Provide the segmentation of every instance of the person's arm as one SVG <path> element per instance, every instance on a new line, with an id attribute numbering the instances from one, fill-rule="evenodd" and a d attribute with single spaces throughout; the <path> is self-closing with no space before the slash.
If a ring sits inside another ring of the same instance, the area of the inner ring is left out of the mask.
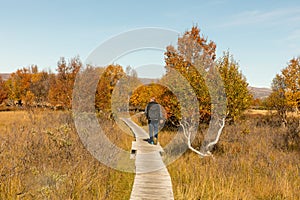
<path id="1" fill-rule="evenodd" d="M 148 105 L 150 104 L 147 104 L 146 108 L 145 106 L 145 110 L 144 113 L 147 119 L 148 119 Z"/>
<path id="2" fill-rule="evenodd" d="M 159 108 L 160 112 L 160 119 L 164 119 L 162 111 L 161 105 L 159 105 L 160 109 Z"/>
<path id="3" fill-rule="evenodd" d="M 162 124 L 164 121 L 163 112 L 162 114 L 162 109 L 161 105 L 159 105 L 160 109 L 160 118 L 159 122 Z"/>

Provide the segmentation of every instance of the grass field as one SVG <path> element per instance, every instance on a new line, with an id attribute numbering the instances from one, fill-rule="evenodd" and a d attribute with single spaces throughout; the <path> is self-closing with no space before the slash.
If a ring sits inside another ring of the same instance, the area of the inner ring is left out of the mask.
<path id="1" fill-rule="evenodd" d="M 233 125 L 226 125 L 221 136 L 220 141 L 217 145 L 214 151 L 214 158 L 201 158 L 195 153 L 188 151 L 168 167 L 172 180 L 175 199 L 229 199 L 292 199 L 300 199 L 300 137 L 299 118 L 290 118 L 288 127 L 282 129 L 280 119 L 276 116 L 276 112 L 261 110 L 247 110 L 242 118 Z M 160 134 L 159 139 L 162 146 L 167 145 L 173 138 L 175 132 L 163 130 Z M 206 130 L 206 126 L 201 126 L 201 130 L 193 142 L 193 147 L 200 147 L 202 142 L 203 134 Z M 140 119 L 135 117 L 135 121 L 141 125 L 142 123 Z"/>
<path id="2" fill-rule="evenodd" d="M 219 143 L 216 148 L 214 154 L 215 159 L 207 158 L 202 159 L 194 153 L 187 153 L 168 167 L 172 178 L 174 192 L 177 199 L 261 199 L 300 199 L 300 142 L 294 143 L 291 141 L 285 144 L 286 130 L 279 127 L 270 127 L 267 125 L 261 126 L 258 120 L 263 122 L 263 119 L 248 119 L 231 126 L 227 126 L 224 130 Z M 195 141 L 195 146 L 199 146 L 198 141 Z"/>
<path id="3" fill-rule="evenodd" d="M 14 112 L 0 112 L 0 199 L 88 199 L 129 199 L 134 176 L 133 174 L 120 172 L 111 169 L 101 164 L 89 154 L 83 146 L 76 133 L 71 115 L 65 112 L 35 111 L 31 112 L 19 111 Z M 129 146 L 125 147 L 124 144 L 131 144 L 132 138 L 120 136 L 109 138 L 115 143 L 119 143 L 125 149 L 129 149 Z M 120 133 L 119 129 L 111 124 L 107 124 L 106 127 L 112 133 Z"/>
<path id="4" fill-rule="evenodd" d="M 129 199 L 134 178 L 134 174 L 116 171 L 103 165 L 93 158 L 83 146 L 77 135 L 71 115 L 67 112 L 57 111 L 22 111 L 0 112 L 0 199 Z M 289 128 L 281 128 L 276 117 L 272 117 L 267 114 L 260 115 L 249 113 L 234 125 L 226 125 L 219 142 L 214 151 L 214 158 L 201 158 L 192 152 L 188 151 L 168 167 L 172 180 L 175 199 L 300 199 L 300 144 L 295 135 L 300 131 L 291 124 Z M 123 132 L 112 122 L 105 122 L 103 126 L 111 141 L 125 150 L 129 150 L 133 138 Z M 168 131 L 162 131 L 160 135 L 160 144 L 165 145 L 172 139 L 174 132 Z M 201 146 L 201 133 L 194 140 L 193 146 Z"/>

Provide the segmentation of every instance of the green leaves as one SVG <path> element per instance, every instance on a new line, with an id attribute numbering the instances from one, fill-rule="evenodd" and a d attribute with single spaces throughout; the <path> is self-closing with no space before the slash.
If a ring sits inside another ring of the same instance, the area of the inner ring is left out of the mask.
<path id="1" fill-rule="evenodd" d="M 234 60 L 232 55 L 229 54 L 229 52 L 224 52 L 223 57 L 219 58 L 216 65 L 220 73 L 223 80 L 226 93 L 227 100 L 228 116 L 229 119 L 234 122 L 242 113 L 246 109 L 250 106 L 251 101 L 252 97 L 248 90 L 248 84 L 246 81 L 246 79 L 239 70 L 239 64 Z"/>

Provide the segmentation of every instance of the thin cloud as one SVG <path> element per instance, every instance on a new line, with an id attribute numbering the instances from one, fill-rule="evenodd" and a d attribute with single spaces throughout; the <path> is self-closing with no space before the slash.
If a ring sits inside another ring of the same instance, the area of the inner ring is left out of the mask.
<path id="1" fill-rule="evenodd" d="M 299 42 L 300 38 L 300 29 L 292 31 L 286 39 L 288 41 L 293 41 L 298 40 Z"/>
<path id="2" fill-rule="evenodd" d="M 221 27 L 228 27 L 241 26 L 255 24 L 263 24 L 267 23 L 270 25 L 276 25 L 282 23 L 288 23 L 292 21 L 295 21 L 295 17 L 298 18 L 300 17 L 300 8 L 285 8 L 283 9 L 275 10 L 264 12 L 258 10 L 246 11 L 240 13 L 232 16 L 229 22 L 222 24 Z"/>
<path id="3" fill-rule="evenodd" d="M 299 56 L 300 48 L 300 29 L 295 29 L 297 30 L 294 30 L 288 34 L 288 36 L 281 41 L 284 44 L 288 47 L 289 51 L 293 52 L 293 54 L 297 53 L 298 55 L 296 56 Z"/>

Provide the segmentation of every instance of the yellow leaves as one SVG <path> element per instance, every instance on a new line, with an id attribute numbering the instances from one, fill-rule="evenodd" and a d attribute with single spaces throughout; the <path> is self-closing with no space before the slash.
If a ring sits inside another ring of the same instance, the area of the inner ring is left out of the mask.
<path id="1" fill-rule="evenodd" d="M 60 104 L 65 108 L 71 108 L 72 102 L 72 98 L 73 88 L 76 76 L 78 72 L 82 66 L 82 64 L 79 58 L 79 57 L 72 58 L 69 62 L 68 64 L 63 57 L 59 60 L 57 68 L 58 73 L 54 78 L 53 82 L 51 84 L 49 94 L 49 99 L 50 101 L 53 105 Z"/>
<path id="2" fill-rule="evenodd" d="M 112 94 L 113 91 L 119 79 L 126 75 L 125 74 L 122 67 L 119 65 L 109 65 L 103 70 L 106 70 L 102 73 L 97 87 L 95 99 L 95 105 L 98 110 L 101 110 L 105 112 L 111 112 Z"/>
<path id="3" fill-rule="evenodd" d="M 292 90 L 289 90 L 285 92 L 285 96 L 287 101 L 288 106 L 290 106 L 292 108 L 297 108 L 299 99 L 300 99 L 300 91 L 298 92 L 292 92 Z"/>
<path id="4" fill-rule="evenodd" d="M 277 110 L 281 109 L 282 110 L 298 110 L 300 106 L 299 104 L 300 98 L 300 57 L 297 58 L 294 58 L 290 60 L 288 66 L 281 71 L 281 74 L 277 74 L 275 78 L 273 79 L 272 86 L 273 92 L 275 95 L 276 93 L 278 98 L 272 100 L 274 101 L 273 106 L 277 108 Z"/>
<path id="5" fill-rule="evenodd" d="M 31 82 L 34 83 L 38 83 L 42 78 L 42 74 L 40 73 L 36 74 L 32 74 L 31 77 Z"/>
<path id="6" fill-rule="evenodd" d="M 31 91 L 27 91 L 25 95 L 24 100 L 25 101 L 27 105 L 29 105 L 33 103 L 34 103 L 35 96 Z"/>
<path id="7" fill-rule="evenodd" d="M 161 96 L 162 96 L 165 90 L 166 89 L 162 86 L 154 83 L 152 83 L 148 85 L 143 85 L 137 88 L 133 93 L 130 98 L 130 105 L 134 107 L 139 107 L 140 109 L 144 109 L 149 101 L 151 97 L 155 97 L 157 102 L 160 103 L 162 100 Z"/>
<path id="8" fill-rule="evenodd" d="M 2 103 L 7 97 L 7 90 L 4 80 L 3 82 L 1 75 L 0 78 L 0 104 L 2 104 Z"/>
<path id="9" fill-rule="evenodd" d="M 181 97 L 181 101 L 188 102 L 193 92 L 198 100 L 201 120 L 205 121 L 209 118 L 209 114 L 211 109 L 210 98 L 207 86 L 205 82 L 205 76 L 207 76 L 207 68 L 209 68 L 209 64 L 215 59 L 215 53 L 216 45 L 211 40 L 209 43 L 205 37 L 200 35 L 200 30 L 197 26 L 193 26 L 190 30 L 185 32 L 182 36 L 178 38 L 178 46 L 176 50 L 173 46 L 168 46 L 165 55 L 165 59 L 167 72 L 161 81 L 162 83 L 166 82 L 176 91 L 172 91 Z M 180 118 L 180 110 L 179 106 L 180 104 L 177 100 L 174 95 L 169 100 L 167 107 L 170 108 L 171 115 L 178 119 Z M 185 80 L 192 91 L 187 91 L 187 86 L 179 79 Z M 192 109 L 193 105 L 188 105 Z M 171 92 L 167 94 L 172 94 Z"/>
<path id="10" fill-rule="evenodd" d="M 282 70 L 282 74 L 284 81 L 285 84 L 288 89 L 295 93 L 296 92 L 299 90 L 300 90 L 300 58 L 294 58 L 290 60 L 289 64 L 286 68 Z"/>

